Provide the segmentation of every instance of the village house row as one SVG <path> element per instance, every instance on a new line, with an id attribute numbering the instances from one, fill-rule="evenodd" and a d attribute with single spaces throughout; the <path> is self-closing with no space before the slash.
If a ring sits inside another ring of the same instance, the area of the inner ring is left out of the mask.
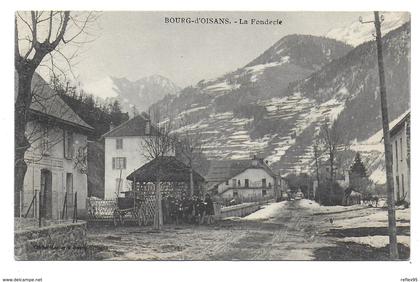
<path id="1" fill-rule="evenodd" d="M 132 182 L 126 178 L 149 162 L 143 149 L 144 138 L 151 135 L 154 126 L 147 115 L 141 114 L 113 128 L 94 142 L 90 140 L 94 129 L 82 119 L 76 108 L 72 108 L 36 73 L 31 84 L 36 98 L 30 108 L 30 121 L 27 127 L 27 135 L 31 145 L 25 156 L 28 167 L 25 177 L 20 206 L 22 213 L 36 218 L 39 212 L 37 202 L 41 194 L 43 198 L 45 217 L 53 219 L 63 218 L 63 202 L 66 201 L 66 212 L 71 213 L 76 199 L 78 213 L 81 217 L 86 214 L 86 199 L 91 196 L 108 199 L 115 199 L 131 189 Z M 211 160 L 202 185 L 203 191 L 226 201 L 239 198 L 257 200 L 279 198 L 288 188 L 287 181 L 270 168 L 264 160 L 256 157 L 247 159 L 235 160 Z M 390 130 L 393 147 L 393 170 L 396 200 L 404 197 L 409 201 L 410 173 L 409 169 L 410 139 L 410 112 Z M 91 148 L 96 142 L 104 144 L 104 158 L 91 155 Z M 103 176 L 103 183 L 96 184 L 88 179 L 94 174 Z M 176 159 L 178 153 L 174 150 L 170 155 Z M 104 162 L 104 166 L 99 166 L 99 162 Z M 98 166 L 102 171 L 98 172 Z"/>

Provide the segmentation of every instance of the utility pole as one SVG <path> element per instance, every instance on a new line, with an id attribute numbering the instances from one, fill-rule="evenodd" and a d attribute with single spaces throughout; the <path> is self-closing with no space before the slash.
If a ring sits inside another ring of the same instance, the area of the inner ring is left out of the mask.
<path id="1" fill-rule="evenodd" d="M 378 62 L 379 80 L 381 103 L 382 122 L 383 128 L 383 133 L 385 152 L 386 175 L 387 185 L 388 218 L 389 228 L 388 226 L 390 249 L 390 260 L 396 260 L 399 258 L 397 244 L 397 231 L 396 226 L 395 203 L 392 168 L 392 156 L 389 131 L 389 123 L 387 102 L 386 87 L 383 57 L 382 48 L 381 27 L 381 23 L 383 20 L 383 16 L 379 17 L 379 11 L 374 11 L 374 21 L 376 32 L 376 39 Z M 361 17 L 359 22 L 366 23 L 362 21 Z"/>
<path id="2" fill-rule="evenodd" d="M 313 147 L 314 153 L 315 163 L 316 173 L 318 198 L 318 201 L 319 205 L 321 201 L 320 198 L 320 194 L 319 190 L 320 182 L 319 169 L 319 165 L 318 161 L 320 156 L 319 155 L 319 150 L 318 143 L 317 140 Z M 315 187 L 313 187 L 314 189 L 314 201 L 316 197 L 315 198 L 316 193 L 315 191 Z"/>

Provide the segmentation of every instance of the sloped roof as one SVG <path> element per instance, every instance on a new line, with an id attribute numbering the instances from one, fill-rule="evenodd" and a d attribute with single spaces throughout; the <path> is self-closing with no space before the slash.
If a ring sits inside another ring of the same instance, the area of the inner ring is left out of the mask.
<path id="1" fill-rule="evenodd" d="M 172 156 L 165 156 L 163 157 L 159 157 L 147 163 L 132 173 L 127 177 L 128 180 L 133 181 L 135 180 L 141 182 L 156 182 L 158 174 L 158 169 L 160 169 L 160 178 L 162 182 L 190 182 L 190 171 L 188 167 L 183 163 L 174 157 Z M 195 182 L 203 182 L 204 178 L 199 174 L 193 170 L 193 178 Z"/>
<path id="2" fill-rule="evenodd" d="M 30 111 L 34 114 L 39 115 L 43 115 L 54 118 L 65 123 L 76 126 L 81 127 L 90 131 L 94 129 L 88 124 L 79 117 L 61 98 L 39 74 L 34 73 L 31 87 L 34 94 L 32 100 L 30 107 Z M 18 85 L 17 75 L 15 75 L 15 96 L 16 98 Z"/>
<path id="3" fill-rule="evenodd" d="M 407 111 L 404 115 L 397 123 L 397 124 L 390 129 L 390 136 L 393 136 L 399 132 L 406 122 L 406 121 L 410 119 L 410 111 Z"/>
<path id="4" fill-rule="evenodd" d="M 103 135 L 102 138 L 111 137 L 135 136 L 146 136 L 146 125 L 149 120 L 145 117 L 142 115 L 138 115 L 127 121 L 122 123 L 118 126 Z M 153 133 L 156 129 L 151 125 L 151 133 L 153 136 Z"/>
<path id="5" fill-rule="evenodd" d="M 228 180 L 249 168 L 261 168 L 274 177 L 275 175 L 273 171 L 262 161 L 264 160 L 256 159 L 243 159 L 241 160 L 212 160 L 210 163 L 210 168 L 205 178 L 207 182 L 215 182 L 219 183 Z"/>

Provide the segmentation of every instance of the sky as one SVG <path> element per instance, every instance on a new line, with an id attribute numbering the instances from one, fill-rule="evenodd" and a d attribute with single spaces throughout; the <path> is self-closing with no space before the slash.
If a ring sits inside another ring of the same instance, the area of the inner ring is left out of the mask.
<path id="1" fill-rule="evenodd" d="M 98 96 L 105 97 L 113 95 L 110 77 L 125 77 L 132 80 L 155 74 L 165 76 L 181 87 L 192 85 L 201 80 L 214 78 L 243 66 L 259 55 L 284 36 L 288 34 L 301 34 L 324 35 L 332 29 L 349 25 L 358 20 L 359 16 L 369 17 L 372 13 L 352 12 L 339 13 L 335 12 L 244 12 L 240 13 L 232 12 L 103 12 L 95 25 L 95 41 L 83 45 L 73 70 L 81 84 L 86 90 Z M 165 17 L 228 17 L 232 22 L 240 19 L 282 19 L 282 25 L 249 25 L 232 24 L 228 25 L 202 24 L 171 24 L 165 23 Z"/>

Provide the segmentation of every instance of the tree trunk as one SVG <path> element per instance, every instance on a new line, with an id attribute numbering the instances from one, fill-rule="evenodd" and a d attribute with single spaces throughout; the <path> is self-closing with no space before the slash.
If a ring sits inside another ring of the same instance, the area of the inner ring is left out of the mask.
<path id="1" fill-rule="evenodd" d="M 156 230 L 161 230 L 163 223 L 162 205 L 161 190 L 161 186 L 160 173 L 158 170 L 158 175 L 155 186 L 155 198 L 156 202 L 155 207 L 154 228 Z"/>
<path id="2" fill-rule="evenodd" d="M 387 186 L 388 214 L 390 253 L 390 259 L 394 260 L 398 259 L 397 236 L 396 224 L 394 191 L 392 169 L 392 156 L 389 129 L 389 124 L 387 104 L 386 84 L 385 81 L 384 67 L 382 51 L 381 24 L 379 17 L 379 13 L 375 10 L 374 14 L 375 18 L 376 38 L 378 60 L 379 82 L 380 86 L 381 106 L 382 120 L 384 141 L 385 153 L 386 174 Z"/>
<path id="3" fill-rule="evenodd" d="M 30 67 L 16 69 L 18 77 L 18 91 L 15 103 L 15 172 L 14 197 L 15 205 L 14 213 L 15 217 L 20 217 L 20 194 L 23 189 L 24 179 L 27 169 L 27 165 L 24 159 L 25 154 L 30 145 L 25 135 L 27 120 L 28 120 L 27 115 L 32 99 L 31 86 L 34 69 Z"/>
<path id="4" fill-rule="evenodd" d="M 194 194 L 194 183 L 193 174 L 192 163 L 190 160 L 190 166 L 189 170 L 190 178 L 190 196 L 192 197 Z"/>
<path id="5" fill-rule="evenodd" d="M 329 204 L 332 205 L 332 196 L 333 192 L 334 178 L 334 162 L 333 153 L 330 152 L 330 183 L 329 200 Z"/>

